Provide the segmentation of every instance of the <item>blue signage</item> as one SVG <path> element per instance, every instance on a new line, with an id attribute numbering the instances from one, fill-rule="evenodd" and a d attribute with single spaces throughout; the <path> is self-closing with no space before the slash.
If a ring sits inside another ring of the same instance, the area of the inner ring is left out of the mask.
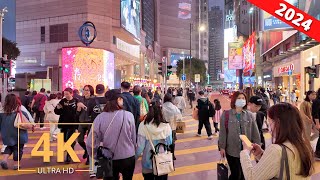
<path id="1" fill-rule="evenodd" d="M 79 30 L 78 34 L 82 42 L 87 46 L 89 46 L 95 39 L 97 35 L 97 32 L 95 26 L 92 22 L 88 21 L 86 21 L 79 29 Z"/>
<path id="2" fill-rule="evenodd" d="M 181 77 L 182 81 L 185 81 L 186 79 L 186 75 L 184 74 L 183 73 Z"/>
<path id="3" fill-rule="evenodd" d="M 292 75 L 292 70 L 289 70 L 288 73 L 289 76 Z"/>

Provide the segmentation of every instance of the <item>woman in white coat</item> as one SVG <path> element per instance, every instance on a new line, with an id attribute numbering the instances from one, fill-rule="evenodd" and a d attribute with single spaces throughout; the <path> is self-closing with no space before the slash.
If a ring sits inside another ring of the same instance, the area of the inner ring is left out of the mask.
<path id="1" fill-rule="evenodd" d="M 60 131 L 59 127 L 58 129 L 58 124 L 56 124 L 59 120 L 59 115 L 56 115 L 54 112 L 55 107 L 56 107 L 60 100 L 58 99 L 56 94 L 50 94 L 48 102 L 47 100 L 44 107 L 44 111 L 46 115 L 46 121 L 49 121 L 50 125 L 50 141 L 56 140 L 56 136 Z"/>

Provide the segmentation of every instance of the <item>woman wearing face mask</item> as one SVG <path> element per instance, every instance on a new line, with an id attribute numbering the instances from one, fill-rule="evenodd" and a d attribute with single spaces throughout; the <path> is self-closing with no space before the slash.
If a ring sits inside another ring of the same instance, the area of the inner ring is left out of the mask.
<path id="1" fill-rule="evenodd" d="M 233 94 L 231 101 L 231 109 L 224 112 L 223 113 L 220 120 L 220 126 L 219 143 L 220 153 L 223 159 L 226 157 L 230 168 L 231 172 L 229 179 L 234 180 L 244 180 L 244 175 L 242 171 L 240 160 L 240 152 L 243 148 L 239 135 L 246 135 L 250 141 L 255 143 L 260 144 L 260 137 L 256 122 L 253 114 L 246 109 L 247 105 L 247 102 L 245 94 L 238 91 Z"/>
<path id="2" fill-rule="evenodd" d="M 314 164 L 311 145 L 305 135 L 303 121 L 297 108 L 288 103 L 281 103 L 271 107 L 268 112 L 268 120 L 270 125 L 270 129 L 272 137 L 272 145 L 268 146 L 264 152 L 259 145 L 253 144 L 250 148 L 243 142 L 244 149 L 240 154 L 240 159 L 245 178 L 247 180 L 264 180 L 276 178 L 277 179 L 291 179 L 308 180 L 310 179 L 314 169 Z M 259 162 L 253 167 L 250 156 L 251 151 L 255 157 Z M 281 172 L 281 161 L 283 159 L 286 161 L 287 169 L 285 165 Z"/>
<path id="3" fill-rule="evenodd" d="M 132 179 L 134 171 L 135 163 L 136 134 L 134 115 L 132 113 L 127 111 L 123 110 L 123 99 L 120 90 L 114 89 L 106 92 L 105 97 L 107 101 L 103 112 L 97 116 L 94 120 L 93 125 L 87 138 L 86 146 L 87 148 L 88 154 L 92 154 L 92 148 L 94 149 L 94 153 L 96 153 L 99 146 L 103 146 L 103 156 L 113 159 L 113 177 L 104 177 L 104 179 L 119 179 L 119 173 L 121 173 L 124 180 L 128 180 Z M 98 169 L 97 175 L 97 179 L 102 177 L 98 177 L 99 171 L 102 169 Z M 92 138 L 94 141 L 94 147 L 92 147 Z M 96 160 L 97 158 L 97 154 L 94 154 Z"/>
<path id="4" fill-rule="evenodd" d="M 300 113 L 302 117 L 305 126 L 305 130 L 308 140 L 311 140 L 311 131 L 313 123 L 312 114 L 312 103 L 316 98 L 316 92 L 314 91 L 309 91 L 306 93 L 306 97 L 302 103 L 301 102 L 300 109 Z"/>

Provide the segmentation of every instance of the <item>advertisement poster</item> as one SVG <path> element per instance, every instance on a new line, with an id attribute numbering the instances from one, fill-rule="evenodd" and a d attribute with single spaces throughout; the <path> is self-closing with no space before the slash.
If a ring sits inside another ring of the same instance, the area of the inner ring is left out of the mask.
<path id="1" fill-rule="evenodd" d="M 245 43 L 243 47 L 243 56 L 244 62 L 243 71 L 244 73 L 248 72 L 253 69 L 255 68 L 255 52 L 256 48 L 255 41 L 255 32 L 254 32 Z"/>
<path id="2" fill-rule="evenodd" d="M 103 84 L 110 89 L 114 89 L 114 71 L 115 67 L 114 60 L 114 54 L 108 51 L 101 49 L 90 48 L 78 47 L 72 48 L 62 48 L 62 77 L 63 89 L 69 87 L 73 89 L 82 89 L 85 85 L 89 84 L 94 87 L 98 84 Z"/>
<path id="3" fill-rule="evenodd" d="M 179 9 L 178 14 L 178 18 L 181 19 L 185 19 L 183 20 L 190 19 L 191 19 L 191 7 L 192 7 L 190 3 L 188 2 L 181 2 L 183 3 L 179 3 L 178 6 Z"/>
<path id="4" fill-rule="evenodd" d="M 140 37 L 140 0 L 121 0 L 121 26 L 127 30 L 129 32 L 139 39 Z"/>
<path id="5" fill-rule="evenodd" d="M 244 43 L 238 42 L 231 42 L 227 45 L 229 45 L 229 51 L 228 62 L 229 70 L 233 70 L 242 69 L 243 67 L 243 59 L 242 44 Z"/>
<path id="6" fill-rule="evenodd" d="M 233 28 L 224 29 L 224 58 L 227 58 L 228 56 L 228 44 L 229 42 L 233 42 L 236 41 L 237 37 L 237 30 L 236 26 Z"/>
<path id="7" fill-rule="evenodd" d="M 228 60 L 223 60 L 223 76 L 220 78 L 224 78 L 224 82 L 227 83 L 236 83 L 236 70 L 229 70 L 228 65 Z"/>
<path id="8" fill-rule="evenodd" d="M 264 11 L 263 12 L 263 22 L 264 30 L 267 31 L 265 30 L 281 29 L 285 29 L 292 28 L 291 26 L 278 19 L 275 17 Z M 297 7 L 298 5 L 298 0 L 285 0 L 289 3 Z"/>

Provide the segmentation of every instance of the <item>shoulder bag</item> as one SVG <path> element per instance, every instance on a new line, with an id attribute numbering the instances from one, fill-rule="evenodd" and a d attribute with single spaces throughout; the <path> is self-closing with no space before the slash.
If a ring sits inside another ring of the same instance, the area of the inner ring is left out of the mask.
<path id="1" fill-rule="evenodd" d="M 112 178 L 113 176 L 113 162 L 114 152 L 110 151 L 112 150 L 106 147 L 100 146 L 99 146 L 97 150 L 97 160 L 98 158 L 97 166 L 97 170 L 96 177 L 97 179 L 108 178 Z M 123 115 L 123 119 L 120 130 L 117 140 L 114 150 L 115 152 L 117 147 L 117 146 L 122 129 L 125 118 L 125 111 L 123 111 L 124 113 Z M 106 150 L 112 153 L 111 157 L 108 157 L 104 156 L 103 151 L 103 149 L 107 149 Z M 114 116 L 107 129 L 105 133 L 105 135 L 108 131 L 115 118 L 119 111 L 114 115 Z M 102 137 L 102 141 L 103 143 L 103 139 Z"/>
<path id="2" fill-rule="evenodd" d="M 17 112 L 14 123 L 14 127 L 17 128 L 24 130 L 31 130 L 33 126 L 33 123 L 32 123 L 23 115 L 21 110 L 20 107 L 18 107 Z"/>
<path id="3" fill-rule="evenodd" d="M 173 154 L 170 152 L 168 152 L 168 147 L 167 145 L 162 143 L 158 143 L 155 148 L 150 135 L 146 126 L 144 128 L 147 139 L 148 139 L 154 155 L 152 156 L 152 160 L 153 174 L 157 176 L 160 176 L 168 174 L 174 171 L 173 158 Z M 164 153 L 160 153 L 159 150 L 160 146 L 163 146 L 165 151 Z"/>

